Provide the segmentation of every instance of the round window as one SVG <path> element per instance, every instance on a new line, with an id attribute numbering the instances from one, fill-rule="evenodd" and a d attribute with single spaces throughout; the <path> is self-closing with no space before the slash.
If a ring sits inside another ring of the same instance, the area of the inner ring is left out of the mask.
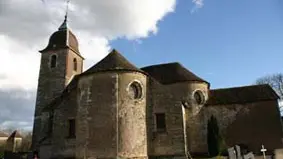
<path id="1" fill-rule="evenodd" d="M 135 81 L 136 82 L 132 82 L 129 87 L 129 94 L 131 98 L 136 99 L 140 99 L 142 96 L 142 88 L 140 84 L 141 83 L 139 83 Z"/>
<path id="2" fill-rule="evenodd" d="M 196 91 L 194 94 L 194 99 L 197 104 L 203 104 L 205 100 L 205 98 L 202 92 L 200 91 Z"/>

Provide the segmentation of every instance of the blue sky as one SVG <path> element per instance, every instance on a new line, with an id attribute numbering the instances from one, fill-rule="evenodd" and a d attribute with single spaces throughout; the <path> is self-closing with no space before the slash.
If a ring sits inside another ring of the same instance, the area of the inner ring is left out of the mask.
<path id="1" fill-rule="evenodd" d="M 142 43 L 138 44 L 124 39 L 119 39 L 111 42 L 111 46 L 119 51 L 133 63 L 140 67 L 153 64 L 172 62 L 176 61 L 181 63 L 187 68 L 211 83 L 211 88 L 218 88 L 248 85 L 253 83 L 259 77 L 269 74 L 283 72 L 283 1 L 277 0 L 204 0 L 204 6 L 193 13 L 190 12 L 194 5 L 188 0 L 178 0 L 175 12 L 164 18 L 158 25 L 159 29 L 157 34 L 145 39 L 142 39 Z"/>

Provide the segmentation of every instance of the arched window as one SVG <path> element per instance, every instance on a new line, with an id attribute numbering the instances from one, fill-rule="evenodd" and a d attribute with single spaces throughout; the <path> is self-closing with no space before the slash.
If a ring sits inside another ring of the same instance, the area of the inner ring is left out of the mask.
<path id="1" fill-rule="evenodd" d="M 51 68 L 55 68 L 57 63 L 57 56 L 56 55 L 52 55 L 51 57 L 51 61 L 50 66 Z"/>
<path id="2" fill-rule="evenodd" d="M 74 71 L 77 71 L 77 59 L 75 57 L 73 60 L 73 67 Z"/>
<path id="3" fill-rule="evenodd" d="M 135 81 L 131 83 L 129 87 L 129 93 L 131 97 L 131 98 L 136 99 L 140 99 L 142 96 L 142 88 L 140 84 L 137 82 Z"/>

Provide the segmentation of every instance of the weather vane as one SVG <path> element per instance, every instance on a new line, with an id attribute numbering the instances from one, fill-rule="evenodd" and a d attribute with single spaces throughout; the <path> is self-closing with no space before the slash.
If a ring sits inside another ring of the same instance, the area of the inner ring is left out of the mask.
<path id="1" fill-rule="evenodd" d="M 70 0 L 66 0 L 66 13 L 65 18 L 67 21 L 69 7 Z"/>

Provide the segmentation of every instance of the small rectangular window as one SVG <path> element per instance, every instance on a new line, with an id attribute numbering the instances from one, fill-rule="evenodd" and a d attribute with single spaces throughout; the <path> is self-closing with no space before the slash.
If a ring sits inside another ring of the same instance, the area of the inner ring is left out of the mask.
<path id="1" fill-rule="evenodd" d="M 76 130 L 75 119 L 70 119 L 69 122 L 69 132 L 68 137 L 70 138 L 74 138 L 77 136 L 75 134 Z"/>
<path id="2" fill-rule="evenodd" d="M 156 130 L 159 132 L 165 132 L 166 130 L 166 125 L 165 114 L 163 113 L 157 113 L 156 115 L 155 113 L 156 119 Z"/>

